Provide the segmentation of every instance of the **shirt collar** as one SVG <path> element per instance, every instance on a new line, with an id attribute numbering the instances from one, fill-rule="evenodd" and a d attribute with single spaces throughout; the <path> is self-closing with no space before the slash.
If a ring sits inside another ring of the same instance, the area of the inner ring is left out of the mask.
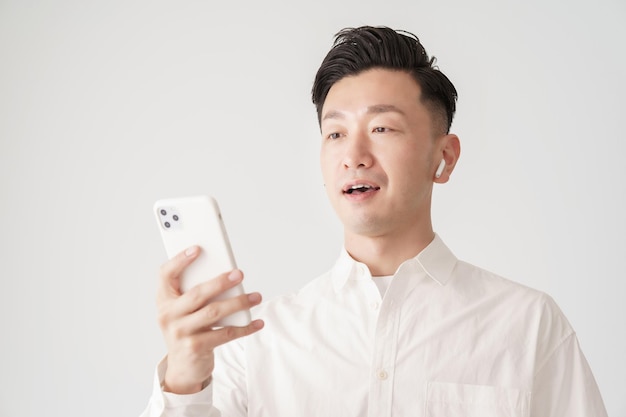
<path id="1" fill-rule="evenodd" d="M 402 263 L 395 275 L 402 269 L 409 267 L 413 267 L 418 271 L 422 271 L 429 277 L 441 285 L 445 285 L 449 280 L 457 261 L 456 257 L 436 233 L 434 238 L 429 245 L 424 248 L 418 255 Z M 335 291 L 341 290 L 350 279 L 354 280 L 367 279 L 371 278 L 370 272 L 366 265 L 353 259 L 343 247 L 338 259 L 331 271 L 331 277 Z"/>

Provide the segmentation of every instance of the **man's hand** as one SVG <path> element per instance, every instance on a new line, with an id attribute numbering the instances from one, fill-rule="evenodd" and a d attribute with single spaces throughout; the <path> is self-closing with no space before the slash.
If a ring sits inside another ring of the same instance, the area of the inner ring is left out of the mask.
<path id="1" fill-rule="evenodd" d="M 261 302 L 261 295 L 257 293 L 245 294 L 232 298 L 207 304 L 209 300 L 241 282 L 243 278 L 242 271 L 235 270 L 220 275 L 216 278 L 198 285 L 183 294 L 180 291 L 180 278 L 184 269 L 196 259 L 200 251 L 199 247 L 190 247 L 162 265 L 160 272 L 160 281 L 157 293 L 158 320 L 168 349 L 167 366 L 164 381 L 164 391 L 180 394 L 189 394 L 200 391 L 203 383 L 210 379 L 214 366 L 214 348 L 231 340 L 254 333 L 262 328 L 264 324 L 261 320 L 256 320 L 244 327 L 226 327 L 213 330 L 212 326 L 220 319 L 237 311 L 247 309 Z"/>

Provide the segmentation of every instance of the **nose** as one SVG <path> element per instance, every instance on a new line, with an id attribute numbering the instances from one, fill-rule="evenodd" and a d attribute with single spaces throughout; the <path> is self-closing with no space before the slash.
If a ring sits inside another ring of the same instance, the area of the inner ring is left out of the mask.
<path id="1" fill-rule="evenodd" d="M 345 143 L 345 150 L 343 160 L 344 167 L 348 169 L 365 168 L 369 168 L 373 163 L 374 158 L 373 158 L 370 139 L 366 134 L 358 133 L 348 137 Z"/>

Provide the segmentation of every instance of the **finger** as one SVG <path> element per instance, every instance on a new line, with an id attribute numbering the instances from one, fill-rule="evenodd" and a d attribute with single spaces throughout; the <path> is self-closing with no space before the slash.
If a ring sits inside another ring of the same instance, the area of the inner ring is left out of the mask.
<path id="1" fill-rule="evenodd" d="M 195 355 L 203 355 L 212 352 L 218 346 L 238 338 L 252 334 L 258 331 L 264 327 L 264 322 L 261 320 L 254 320 L 248 326 L 237 327 L 231 326 L 218 329 L 205 331 L 186 338 L 185 342 L 182 345 L 187 352 L 191 352 Z"/>
<path id="2" fill-rule="evenodd" d="M 262 301 L 262 296 L 258 293 L 242 294 L 242 295 L 224 300 L 212 302 L 199 309 L 191 314 L 183 316 L 179 319 L 173 327 L 174 337 L 179 338 L 188 336 L 209 330 L 221 319 L 238 311 L 249 309 Z"/>
<path id="3" fill-rule="evenodd" d="M 179 296 L 162 299 L 157 303 L 159 307 L 159 322 L 162 328 L 168 327 L 179 320 L 207 305 L 211 299 L 219 295 L 225 291 L 239 284 L 243 278 L 242 271 L 235 270 L 230 272 L 222 274 L 215 278 L 197 285 L 184 294 Z"/>
<path id="4" fill-rule="evenodd" d="M 215 278 L 197 285 L 175 300 L 171 307 L 171 311 L 172 315 L 177 316 L 187 315 L 196 311 L 205 306 L 209 301 L 231 288 L 239 284 L 243 279 L 243 273 L 238 269 L 221 274 Z"/>
<path id="5" fill-rule="evenodd" d="M 264 322 L 261 320 L 254 320 L 249 325 L 241 327 L 228 326 L 220 329 L 214 330 L 209 333 L 211 337 L 211 344 L 216 347 L 241 337 L 247 336 L 261 330 L 264 326 Z"/>
<path id="6" fill-rule="evenodd" d="M 161 266 L 160 273 L 160 282 L 159 289 L 163 292 L 162 295 L 169 296 L 177 296 L 181 294 L 180 289 L 180 277 L 185 268 L 197 258 L 200 252 L 200 246 L 191 246 L 184 251 L 180 252 Z"/>

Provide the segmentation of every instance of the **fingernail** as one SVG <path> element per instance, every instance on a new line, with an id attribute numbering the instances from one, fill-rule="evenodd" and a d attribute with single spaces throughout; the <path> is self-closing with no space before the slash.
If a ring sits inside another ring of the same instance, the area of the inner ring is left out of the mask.
<path id="1" fill-rule="evenodd" d="M 188 248 L 185 250 L 185 255 L 189 257 L 194 255 L 198 252 L 198 248 L 197 246 L 193 246 Z"/>
<path id="2" fill-rule="evenodd" d="M 256 329 L 260 329 L 264 327 L 264 322 L 261 320 L 256 320 L 252 322 L 252 327 Z"/>
<path id="3" fill-rule="evenodd" d="M 228 278 L 230 281 L 235 282 L 241 280 L 243 277 L 241 271 L 237 270 L 233 270 L 228 276 Z"/>
<path id="4" fill-rule="evenodd" d="M 260 301 L 261 299 L 261 295 L 258 293 L 252 293 L 248 295 L 248 300 L 252 303 L 256 303 Z"/>

